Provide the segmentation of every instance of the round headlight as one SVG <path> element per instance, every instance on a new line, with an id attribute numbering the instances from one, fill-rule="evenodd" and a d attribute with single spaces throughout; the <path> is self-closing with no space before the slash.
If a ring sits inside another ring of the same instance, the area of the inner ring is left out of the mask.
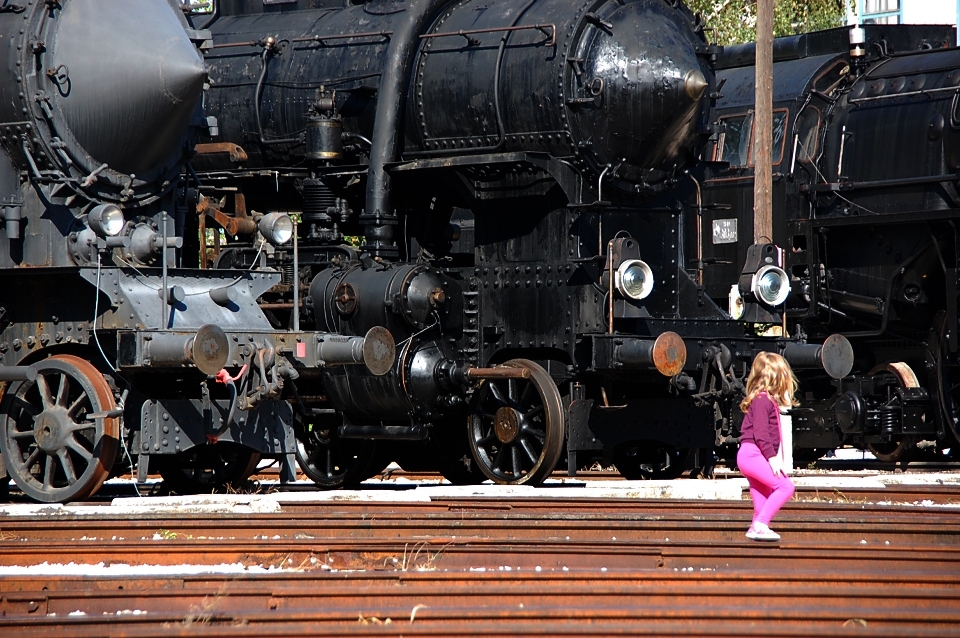
<path id="1" fill-rule="evenodd" d="M 281 245 L 290 241 L 293 235 L 294 228 L 292 219 L 286 214 L 282 213 L 270 213 L 263 216 L 258 223 L 258 229 L 267 241 L 274 245 Z"/>
<path id="2" fill-rule="evenodd" d="M 777 306 L 785 302 L 791 291 L 789 279 L 785 271 L 775 266 L 768 265 L 760 268 L 753 277 L 751 285 L 751 291 L 759 301 L 770 306 Z"/>
<path id="3" fill-rule="evenodd" d="M 650 268 L 644 261 L 634 259 L 624 261 L 617 270 L 616 277 L 616 288 L 621 295 L 636 300 L 641 300 L 648 296 L 652 291 L 654 279 Z"/>
<path id="4" fill-rule="evenodd" d="M 120 208 L 112 204 L 102 204 L 93 208 L 88 215 L 88 225 L 97 235 L 103 238 L 116 236 L 122 231 L 125 221 L 123 214 Z"/>

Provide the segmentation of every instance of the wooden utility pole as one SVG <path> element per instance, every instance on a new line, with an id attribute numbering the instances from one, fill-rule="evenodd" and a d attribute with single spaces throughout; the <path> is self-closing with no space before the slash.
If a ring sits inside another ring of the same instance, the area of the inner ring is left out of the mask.
<path id="1" fill-rule="evenodd" d="M 754 154 L 755 174 L 754 197 L 754 243 L 773 242 L 772 217 L 772 189 L 773 103 L 773 26 L 774 0 L 757 0 L 757 25 L 755 67 L 756 71 L 755 90 Z"/>

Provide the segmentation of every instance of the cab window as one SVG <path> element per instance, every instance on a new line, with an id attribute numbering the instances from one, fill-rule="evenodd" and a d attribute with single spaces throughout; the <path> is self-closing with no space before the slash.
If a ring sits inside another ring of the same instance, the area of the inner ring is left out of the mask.
<path id="1" fill-rule="evenodd" d="M 784 152 L 786 127 L 788 111 L 784 109 L 773 111 L 773 134 L 772 157 L 772 164 L 776 165 L 782 161 Z M 754 164 L 753 148 L 751 146 L 750 165 Z"/>
<path id="2" fill-rule="evenodd" d="M 732 166 L 743 166 L 747 164 L 748 150 L 752 135 L 752 124 L 753 118 L 752 113 L 720 118 L 720 136 L 717 146 L 717 155 L 716 160 L 728 162 Z"/>

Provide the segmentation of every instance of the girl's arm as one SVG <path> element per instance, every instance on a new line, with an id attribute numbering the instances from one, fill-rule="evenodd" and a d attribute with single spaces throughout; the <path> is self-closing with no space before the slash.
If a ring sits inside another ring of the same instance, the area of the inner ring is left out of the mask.
<path id="1" fill-rule="evenodd" d="M 778 410 L 776 406 L 766 393 L 757 396 L 750 405 L 749 412 L 757 411 L 753 417 L 753 435 L 757 445 L 766 459 L 776 456 L 780 443 L 780 436 Z"/>

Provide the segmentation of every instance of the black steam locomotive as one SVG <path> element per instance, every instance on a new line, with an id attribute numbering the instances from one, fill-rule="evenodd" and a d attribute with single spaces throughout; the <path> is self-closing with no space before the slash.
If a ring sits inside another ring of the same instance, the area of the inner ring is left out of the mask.
<path id="1" fill-rule="evenodd" d="M 816 344 L 832 334 L 842 334 L 853 346 L 854 372 L 838 382 L 803 380 L 802 408 L 794 411 L 794 446 L 808 460 L 845 443 L 872 451 L 880 460 L 899 461 L 918 446 L 934 451 L 956 450 L 958 416 L 958 345 L 957 286 L 960 147 L 960 56 L 954 27 L 869 25 L 861 29 L 839 29 L 775 40 L 774 63 L 773 243 L 784 248 L 782 258 L 793 292 L 784 306 L 786 327 Z M 730 297 L 730 316 L 741 317 L 739 287 L 734 286 L 752 245 L 754 46 L 728 47 L 717 65 L 722 96 L 716 110 L 717 135 L 706 155 L 698 226 L 707 229 L 702 241 L 687 238 L 702 253 L 704 290 L 717 301 Z"/>
<path id="2" fill-rule="evenodd" d="M 293 409 L 281 395 L 284 382 L 300 373 L 319 375 L 320 365 L 367 363 L 376 371 L 378 358 L 393 360 L 392 342 L 384 331 L 353 338 L 316 332 L 275 332 L 256 300 L 279 283 L 281 274 L 261 268 L 192 270 L 184 244 L 196 206 L 195 183 L 181 179 L 181 170 L 200 127 L 208 126 L 199 109 L 207 72 L 198 48 L 205 36 L 189 27 L 178 3 L 144 0 L 3 3 L 0 9 L 0 36 L 6 44 L 8 64 L 0 82 L 0 203 L 5 221 L 0 236 L 0 381 L 4 381 L 0 418 L 0 478 L 5 491 L 10 477 L 32 499 L 51 502 L 83 499 L 95 493 L 106 478 L 135 466 L 141 480 L 152 467 L 180 491 L 192 491 L 247 477 L 261 454 L 281 458 L 287 478 L 294 475 Z M 256 217 L 264 253 L 293 230 L 289 217 L 275 214 Z"/>
<path id="3" fill-rule="evenodd" d="M 205 55 L 211 80 L 204 107 L 217 131 L 202 138 L 191 163 L 200 181 L 197 236 L 213 235 L 198 252 L 201 268 L 245 269 L 264 262 L 284 276 L 260 301 L 277 330 L 292 330 L 301 325 L 354 337 L 382 325 L 397 343 L 397 358 L 389 372 L 378 377 L 358 366 L 324 370 L 322 383 L 297 394 L 298 461 L 307 474 L 325 486 L 361 480 L 393 458 L 405 468 L 436 469 L 455 482 L 539 483 L 565 458 L 570 473 L 599 459 L 613 462 L 627 478 L 676 476 L 690 464 L 709 464 L 714 446 L 736 436 L 735 407 L 749 363 L 757 350 L 779 350 L 833 393 L 830 381 L 847 375 L 853 363 L 849 342 L 838 334 L 814 343 L 754 326 L 782 323 L 775 309 L 790 283 L 775 245 L 756 246 L 744 291 L 749 317 L 734 320 L 706 287 L 704 256 L 690 245 L 698 233 L 694 169 L 711 134 L 717 48 L 707 41 L 701 21 L 676 0 L 462 1 L 276 2 L 229 0 L 216 3 L 214 16 L 194 18 L 213 38 Z M 250 243 L 252 211 L 291 214 L 299 221 L 292 245 L 263 253 Z"/>

